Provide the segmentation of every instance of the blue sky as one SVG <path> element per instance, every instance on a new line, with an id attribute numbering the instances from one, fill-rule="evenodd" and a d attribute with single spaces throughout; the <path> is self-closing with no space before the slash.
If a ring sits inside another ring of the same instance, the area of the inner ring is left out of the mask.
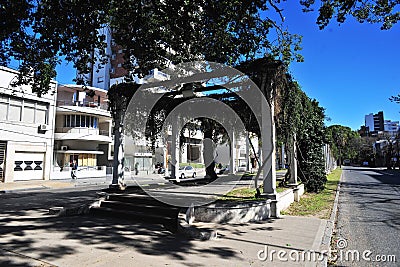
<path id="1" fill-rule="evenodd" d="M 285 3 L 284 8 L 285 21 L 291 32 L 303 35 L 303 50 L 301 54 L 306 58 L 304 63 L 293 63 L 290 69 L 291 73 L 310 97 L 317 99 L 326 110 L 326 115 L 332 119 L 326 125 L 337 124 L 348 126 L 355 130 L 364 124 L 364 115 L 371 113 L 384 112 L 385 119 L 400 120 L 400 104 L 393 103 L 388 100 L 389 96 L 400 94 L 400 24 L 395 25 L 390 31 L 381 31 L 379 25 L 367 24 L 361 24 L 350 18 L 343 24 L 339 25 L 334 21 L 326 28 L 321 31 L 315 23 L 317 15 L 316 13 L 301 13 L 301 7 L 290 0 L 291 4 Z"/>
<path id="2" fill-rule="evenodd" d="M 321 31 L 316 24 L 317 13 L 302 13 L 298 1 L 288 1 L 282 5 L 284 9 L 285 23 L 291 32 L 303 35 L 303 49 L 301 53 L 306 61 L 302 63 L 292 63 L 290 71 L 294 78 L 298 81 L 302 88 L 311 98 L 315 98 L 326 110 L 326 114 L 332 121 L 326 121 L 327 125 L 338 124 L 350 127 L 355 130 L 364 124 L 364 115 L 371 113 L 384 112 L 385 119 L 400 120 L 400 105 L 388 101 L 389 96 L 400 94 L 400 24 L 395 25 L 390 31 L 381 31 L 379 25 L 361 24 L 350 18 L 343 24 L 339 25 L 334 21 L 326 28 Z M 61 83 L 71 83 L 76 74 L 70 63 L 67 67 L 65 64 L 57 68 L 58 73 L 57 81 Z"/>

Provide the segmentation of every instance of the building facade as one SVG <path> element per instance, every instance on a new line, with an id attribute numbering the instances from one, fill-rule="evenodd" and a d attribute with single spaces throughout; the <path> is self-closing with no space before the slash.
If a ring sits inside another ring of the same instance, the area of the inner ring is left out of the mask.
<path id="1" fill-rule="evenodd" d="M 78 164 L 78 178 L 83 177 L 100 177 L 106 175 L 106 167 L 111 166 L 112 154 L 112 132 L 111 134 L 112 120 L 111 115 L 108 110 L 107 95 L 107 91 L 93 87 L 88 87 L 85 91 L 81 86 L 75 85 L 63 85 L 58 87 L 57 102 L 54 138 L 54 169 L 52 173 L 52 179 L 65 179 L 70 177 L 70 166 L 72 161 L 76 160 Z"/>
<path id="2" fill-rule="evenodd" d="M 57 94 L 57 83 L 53 80 L 50 85 L 50 89 L 48 93 L 39 97 L 32 92 L 32 88 L 28 85 L 13 87 L 12 84 L 16 79 L 18 72 L 14 70 L 4 67 L 0 67 L 0 182 L 9 182 L 31 180 L 50 180 L 51 164 L 53 160 L 53 150 L 55 117 L 55 106 Z"/>
<path id="3" fill-rule="evenodd" d="M 380 111 L 376 114 L 371 113 L 367 115 L 365 115 L 365 126 L 369 128 L 369 132 L 375 132 L 384 131 L 384 116 L 383 111 Z"/>
<path id="4" fill-rule="evenodd" d="M 388 133 L 392 136 L 394 136 L 398 133 L 399 129 L 399 121 L 384 120 L 384 131 Z"/>

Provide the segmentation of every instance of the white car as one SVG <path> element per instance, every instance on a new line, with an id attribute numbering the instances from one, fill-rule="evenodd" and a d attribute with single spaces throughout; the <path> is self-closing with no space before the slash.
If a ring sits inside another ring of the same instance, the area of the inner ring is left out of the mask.
<path id="1" fill-rule="evenodd" d="M 194 178 L 196 177 L 196 173 L 195 169 L 191 166 L 181 166 L 183 167 L 179 167 L 179 170 L 177 176 L 178 177 L 182 179 L 190 177 Z"/>
<path id="2" fill-rule="evenodd" d="M 245 172 L 247 168 L 246 169 L 247 165 L 245 164 L 241 164 L 238 168 L 238 172 Z"/>

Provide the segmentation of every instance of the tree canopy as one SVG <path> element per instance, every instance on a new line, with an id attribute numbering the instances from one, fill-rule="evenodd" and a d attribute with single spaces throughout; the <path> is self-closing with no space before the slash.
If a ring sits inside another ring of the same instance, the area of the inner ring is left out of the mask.
<path id="1" fill-rule="evenodd" d="M 325 128 L 324 124 L 325 114 L 324 110 L 317 101 L 309 98 L 301 89 L 298 83 L 294 81 L 288 76 L 286 85 L 277 98 L 277 102 L 280 107 L 277 116 L 277 139 L 287 145 L 288 148 L 297 147 L 297 155 L 294 155 L 298 163 L 298 170 L 299 178 L 305 185 L 307 191 L 314 192 L 318 192 L 323 189 L 326 181 L 326 177 L 323 153 L 323 147 L 325 143 Z M 294 143 L 294 136 L 296 139 L 296 143 Z M 288 153 L 292 153 L 289 148 Z"/>
<path id="2" fill-rule="evenodd" d="M 60 1 L 44 0 L 39 1 L 23 0 L 7 0 L 0 3 L 0 65 L 7 65 L 12 58 L 20 62 L 20 75 L 18 83 L 29 83 L 39 95 L 49 90 L 49 81 L 56 76 L 55 68 L 62 57 L 73 64 L 81 74 L 89 73 L 91 64 L 107 61 L 111 55 L 106 54 L 105 32 L 98 30 L 107 27 L 112 29 L 114 40 L 125 49 L 126 63 L 125 68 L 140 76 L 147 74 L 148 70 L 157 67 L 162 69 L 169 64 L 201 59 L 234 65 L 246 60 L 262 57 L 268 54 L 287 63 L 293 60 L 302 61 L 302 57 L 299 53 L 301 37 L 288 31 L 284 25 L 284 11 L 281 7 L 282 0 L 231 1 L 227 0 L 216 1 L 210 0 L 117 0 L 64 0 Z M 323 0 L 319 2 L 312 0 L 300 0 L 304 13 L 318 9 L 319 15 L 316 23 L 323 29 L 334 19 L 342 24 L 350 15 L 361 22 L 380 23 L 382 29 L 389 29 L 400 19 L 399 0 Z"/>
<path id="3" fill-rule="evenodd" d="M 1 16 L 0 47 L 0 64 L 5 65 L 13 58 L 21 62 L 20 69 L 21 73 L 20 82 L 31 83 L 34 90 L 40 94 L 47 91 L 49 79 L 54 78 L 56 74 L 54 70 L 61 58 L 74 63 L 74 67 L 81 73 L 89 73 L 91 63 L 107 61 L 111 55 L 107 55 L 105 49 L 106 32 L 99 30 L 105 27 L 112 30 L 112 35 L 116 43 L 125 49 L 125 68 L 140 76 L 146 75 L 149 70 L 156 67 L 162 69 L 171 64 L 195 60 L 205 60 L 234 65 L 246 60 L 272 55 L 286 62 L 303 59 L 297 53 L 300 49 L 300 37 L 287 31 L 281 26 L 281 22 L 270 19 L 282 11 L 276 6 L 281 1 L 271 0 L 252 1 L 170 0 L 139 1 L 127 0 L 110 1 L 98 0 L 65 0 L 61 1 L 43 0 L 39 1 L 15 0 L 3 2 L 0 7 Z M 260 16 L 260 11 L 267 15 Z"/>
<path id="4" fill-rule="evenodd" d="M 397 0 L 322 0 L 317 4 L 315 0 L 301 0 L 300 2 L 304 7 L 303 11 L 308 12 L 313 11 L 318 6 L 319 15 L 317 19 L 317 23 L 321 29 L 325 28 L 334 18 L 338 23 L 344 23 L 348 17 L 353 17 L 361 23 L 367 22 L 380 24 L 382 30 L 387 30 L 393 27 L 400 19 L 400 2 Z"/>
<path id="5" fill-rule="evenodd" d="M 349 159 L 357 162 L 360 155 L 360 151 L 364 148 L 362 148 L 364 142 L 362 141 L 360 136 L 357 131 L 353 131 L 348 127 L 340 125 L 332 125 L 327 128 L 326 140 L 331 146 L 334 157 L 338 159 L 340 165 L 344 159 Z"/>

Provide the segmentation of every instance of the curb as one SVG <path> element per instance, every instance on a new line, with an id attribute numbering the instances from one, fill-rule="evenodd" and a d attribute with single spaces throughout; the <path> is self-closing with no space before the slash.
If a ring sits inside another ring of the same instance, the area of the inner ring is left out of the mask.
<path id="1" fill-rule="evenodd" d="M 10 189 L 0 190 L 0 194 L 13 193 L 23 192 L 38 191 L 50 189 L 52 189 L 52 187 L 45 186 L 41 185 L 43 186 L 38 187 L 40 186 L 29 187 L 21 188 Z"/>
<path id="2" fill-rule="evenodd" d="M 76 184 L 72 184 L 62 187 L 57 187 L 45 185 L 39 186 L 41 187 L 35 186 L 22 188 L 8 189 L 4 190 L 0 190 L 0 194 L 14 193 L 23 192 L 30 192 L 32 191 L 39 192 L 43 190 L 61 189 L 82 187 L 89 186 L 95 186 L 104 185 L 102 184 L 96 183 L 88 184 L 82 184 L 78 185 Z"/>
<path id="3" fill-rule="evenodd" d="M 92 203 L 84 204 L 72 207 L 53 207 L 49 208 L 48 213 L 49 215 L 53 215 L 57 217 L 65 217 L 89 214 L 91 207 L 96 206 L 100 206 L 100 204 L 103 199 L 101 197 L 100 199 L 93 202 Z"/>
<path id="4" fill-rule="evenodd" d="M 331 215 L 329 220 L 327 220 L 325 231 L 322 240 L 320 247 L 320 251 L 328 252 L 330 249 L 331 240 L 332 238 L 336 220 L 338 208 L 338 203 L 339 199 L 340 189 L 344 174 L 344 170 L 342 170 L 342 171 L 338 185 L 335 196 L 334 204 L 332 210 Z M 327 257 L 324 257 L 324 261 L 322 262 L 322 266 L 327 266 Z M 324 255 L 327 256 L 329 255 Z"/>

